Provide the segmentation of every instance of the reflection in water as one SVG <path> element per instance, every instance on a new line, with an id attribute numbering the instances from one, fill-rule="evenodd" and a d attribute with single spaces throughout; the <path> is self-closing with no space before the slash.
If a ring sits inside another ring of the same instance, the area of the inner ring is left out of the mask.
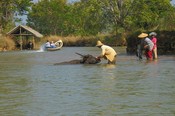
<path id="1" fill-rule="evenodd" d="M 117 65 L 115 64 L 102 64 L 99 66 L 101 66 L 108 69 L 112 69 L 116 68 Z"/>
<path id="2" fill-rule="evenodd" d="M 151 116 L 173 116 L 175 113 L 174 106 L 175 108 L 175 91 L 174 56 L 160 56 L 157 61 L 148 62 L 144 60 L 140 61 L 139 62 L 135 56 L 128 56 L 123 53 L 117 56 L 117 65 L 104 64 L 103 60 L 101 64 L 93 65 L 60 65 L 54 66 L 53 64 L 58 62 L 67 61 L 80 58 L 74 53 L 77 52 L 97 56 L 99 51 L 97 47 L 92 48 L 90 47 L 86 48 L 63 48 L 62 50 L 54 52 L 30 52 L 26 51 L 18 52 L 12 52 L 0 54 L 0 104 L 0 115 L 19 116 L 80 116 L 84 115 L 91 116 L 138 116 L 142 115 Z"/>

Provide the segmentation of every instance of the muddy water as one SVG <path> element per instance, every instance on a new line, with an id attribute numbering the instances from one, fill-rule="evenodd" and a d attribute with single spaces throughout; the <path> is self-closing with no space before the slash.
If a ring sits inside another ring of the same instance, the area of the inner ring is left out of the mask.
<path id="1" fill-rule="evenodd" d="M 52 65 L 55 63 L 76 59 L 80 59 L 80 56 L 76 55 L 75 52 L 86 54 L 90 54 L 96 56 L 100 53 L 100 49 L 93 47 L 65 47 L 59 51 L 52 52 L 32 51 L 4 52 L 0 53 L 0 115 L 3 116 L 174 116 L 175 114 L 175 55 L 167 56 L 159 56 L 159 60 L 148 62 L 145 60 L 139 61 L 137 57 L 126 55 L 125 48 L 115 48 L 118 53 L 116 65 L 107 65 L 104 59 L 100 64 L 94 65 Z"/>

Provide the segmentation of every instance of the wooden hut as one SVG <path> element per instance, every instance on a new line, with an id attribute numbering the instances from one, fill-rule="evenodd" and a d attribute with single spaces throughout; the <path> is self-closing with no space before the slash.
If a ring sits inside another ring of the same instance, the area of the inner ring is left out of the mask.
<path id="1" fill-rule="evenodd" d="M 23 49 L 27 49 L 27 47 L 26 47 L 29 42 L 33 44 L 33 48 L 35 48 L 35 42 L 37 38 L 41 38 L 44 36 L 35 30 L 27 26 L 21 25 L 19 25 L 17 26 L 7 33 L 7 35 L 12 36 L 12 38 L 16 38 L 15 41 L 19 46 L 21 50 Z"/>

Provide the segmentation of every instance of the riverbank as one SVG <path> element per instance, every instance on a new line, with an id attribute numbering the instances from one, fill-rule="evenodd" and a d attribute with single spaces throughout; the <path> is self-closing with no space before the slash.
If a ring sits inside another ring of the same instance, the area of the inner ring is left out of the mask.
<path id="1" fill-rule="evenodd" d="M 56 41 L 60 39 L 61 39 L 66 47 L 92 47 L 96 45 L 97 40 L 99 40 L 103 42 L 105 44 L 111 46 L 127 46 L 126 52 L 129 54 L 135 54 L 136 52 L 136 48 L 138 41 L 138 37 L 137 37 L 140 32 L 135 32 L 137 33 L 133 33 L 130 35 L 126 35 L 129 37 L 125 38 L 120 35 L 117 36 L 115 35 L 110 34 L 93 36 L 70 36 L 64 37 L 55 35 L 47 36 L 44 37 L 36 41 L 34 50 L 35 49 L 38 50 L 47 40 L 52 41 Z M 175 35 L 174 31 L 156 31 L 157 35 L 158 34 L 157 38 L 158 54 L 175 54 Z M 15 44 L 15 40 L 14 38 L 12 39 L 8 37 L 4 36 L 0 36 L 0 51 L 8 50 L 20 50 L 20 47 Z"/>
<path id="2" fill-rule="evenodd" d="M 47 40 L 52 41 L 58 41 L 60 39 L 63 41 L 64 45 L 64 46 L 71 47 L 91 47 L 96 45 L 97 40 L 99 40 L 103 42 L 105 44 L 112 46 L 125 46 L 126 44 L 126 43 L 125 39 L 121 39 L 121 37 L 119 36 L 109 35 L 105 35 L 89 36 L 71 36 L 63 37 L 55 35 L 50 35 L 52 36 L 46 36 L 40 39 L 35 42 L 35 46 L 34 49 L 40 49 L 40 48 Z M 5 45 L 6 47 L 7 45 L 6 49 L 9 50 L 20 50 L 20 47 L 18 43 L 18 46 L 14 43 L 15 39 L 14 37 L 13 40 L 10 38 L 5 36 L 1 36 L 3 37 L 0 37 L 0 44 L 1 42 L 0 46 L 1 50 L 0 48 L 1 52 Z M 22 44 L 25 46 L 27 45 Z M 25 50 L 25 47 L 24 48 Z"/>
<path id="3" fill-rule="evenodd" d="M 42 39 L 43 40 L 45 41 L 42 41 L 43 43 L 47 40 L 52 41 L 58 41 L 56 40 L 60 39 L 64 42 L 64 46 L 68 46 L 71 47 L 69 46 L 84 47 L 90 47 L 95 46 L 97 41 L 99 40 L 103 42 L 105 44 L 112 46 L 126 46 L 126 39 L 121 37 L 122 36 L 116 36 L 108 34 L 109 35 L 104 35 L 100 34 L 102 35 L 92 36 L 70 36 L 64 37 L 52 35 L 53 36 L 47 36 Z"/>
<path id="4" fill-rule="evenodd" d="M 15 44 L 14 40 L 11 39 L 11 38 L 1 35 L 0 36 L 0 51 L 13 50 L 15 49 Z"/>

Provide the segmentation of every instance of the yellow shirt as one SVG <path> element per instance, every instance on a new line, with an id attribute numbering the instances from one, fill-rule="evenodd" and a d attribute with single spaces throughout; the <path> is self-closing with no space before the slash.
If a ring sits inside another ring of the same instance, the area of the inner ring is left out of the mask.
<path id="1" fill-rule="evenodd" d="M 105 57 L 110 61 L 112 62 L 114 58 L 117 54 L 115 50 L 111 47 L 106 45 L 102 45 L 101 47 L 102 51 L 101 55 Z"/>

